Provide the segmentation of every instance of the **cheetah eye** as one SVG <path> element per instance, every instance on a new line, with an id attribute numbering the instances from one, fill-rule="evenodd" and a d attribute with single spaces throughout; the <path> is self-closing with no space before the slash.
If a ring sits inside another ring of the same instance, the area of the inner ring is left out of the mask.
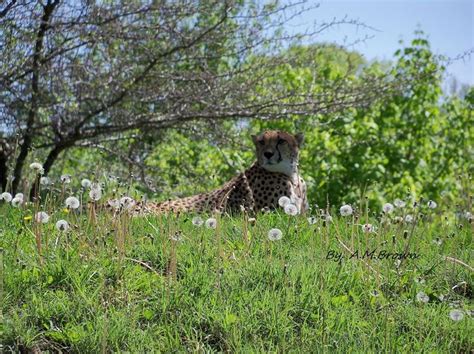
<path id="1" fill-rule="evenodd" d="M 279 138 L 277 144 L 285 144 L 286 142 L 286 140 Z"/>
<path id="2" fill-rule="evenodd" d="M 263 139 L 258 141 L 259 143 L 259 144 L 263 146 L 265 143 Z"/>

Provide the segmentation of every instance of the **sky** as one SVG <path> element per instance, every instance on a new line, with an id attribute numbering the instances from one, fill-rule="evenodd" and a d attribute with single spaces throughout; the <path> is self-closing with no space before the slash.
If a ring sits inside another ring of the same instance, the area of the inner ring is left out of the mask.
<path id="1" fill-rule="evenodd" d="M 462 83 L 474 85 L 474 0 L 309 0 L 309 5 L 320 4 L 318 8 L 310 10 L 291 22 L 288 29 L 298 31 L 312 26 L 314 22 L 320 23 L 335 18 L 340 19 L 347 15 L 348 18 L 359 21 L 375 29 L 366 29 L 352 25 L 341 25 L 327 30 L 317 37 L 316 41 L 333 42 L 341 44 L 354 42 L 367 36 L 373 37 L 349 47 L 362 53 L 368 60 L 377 59 L 381 60 L 385 59 L 389 60 L 393 58 L 393 53 L 400 47 L 399 40 L 409 43 L 415 30 L 420 29 L 426 33 L 430 42 L 432 50 L 437 54 L 441 54 L 453 58 L 458 56 L 465 52 L 472 51 L 471 55 L 461 60 L 457 60 L 448 66 L 447 70 L 448 78 L 453 76 Z"/>

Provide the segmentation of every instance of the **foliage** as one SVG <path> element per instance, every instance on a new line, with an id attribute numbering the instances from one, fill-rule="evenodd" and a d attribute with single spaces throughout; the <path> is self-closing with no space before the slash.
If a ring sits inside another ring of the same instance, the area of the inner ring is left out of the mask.
<path id="1" fill-rule="evenodd" d="M 0 183 L 2 190 L 17 190 L 25 178 L 24 167 L 29 160 L 41 158 L 46 176 L 62 153 L 77 147 L 99 149 L 123 157 L 128 154 L 127 143 L 152 132 L 158 137 L 171 128 L 181 128 L 194 125 L 211 126 L 240 119 L 284 118 L 291 114 L 300 116 L 319 111 L 323 105 L 326 112 L 340 111 L 344 107 L 368 104 L 378 99 L 373 93 L 381 86 L 398 86 L 402 81 L 382 76 L 374 77 L 371 87 L 351 85 L 346 86 L 344 80 L 327 80 L 327 91 L 339 90 L 341 103 L 336 104 L 323 92 L 300 92 L 295 95 L 294 90 L 277 84 L 264 91 L 258 91 L 259 84 L 273 75 L 275 69 L 293 60 L 285 55 L 278 55 L 290 44 L 300 43 L 302 37 L 298 34 L 288 34 L 282 30 L 285 23 L 308 10 L 299 2 L 217 0 L 197 2 L 190 1 L 166 2 L 133 1 L 116 3 L 108 1 L 103 2 L 47 0 L 43 2 L 18 2 L 11 0 L 0 13 L 0 100 Z M 316 29 L 322 31 L 341 21 L 335 20 Z M 305 75 L 314 76 L 316 71 L 308 67 Z M 306 34 L 303 38 L 311 41 L 312 35 Z M 129 159 L 128 164 L 144 162 Z M 39 151 L 31 157 L 32 150 Z"/>
<path id="2" fill-rule="evenodd" d="M 291 118 L 284 120 L 251 121 L 246 125 L 242 125 L 237 132 L 242 140 L 221 143 L 219 148 L 192 140 L 176 132 L 154 149 L 162 165 L 167 158 L 176 163 L 196 166 L 180 172 L 181 180 L 176 187 L 192 193 L 192 189 L 186 181 L 199 181 L 200 186 L 212 187 L 217 184 L 208 180 L 208 175 L 217 176 L 221 184 L 244 166 L 248 166 L 254 158 L 250 134 L 268 129 L 279 129 L 292 132 L 303 131 L 306 137 L 301 153 L 300 170 L 309 186 L 309 199 L 321 205 L 334 204 L 357 200 L 362 193 L 369 194 L 374 203 L 380 206 L 382 202 L 407 193 L 428 198 L 446 198 L 457 201 L 460 180 L 474 174 L 474 122 L 472 112 L 472 89 L 465 98 L 442 96 L 441 85 L 443 67 L 429 49 L 429 44 L 420 33 L 411 45 L 397 52 L 392 74 L 412 79 L 408 89 L 379 104 L 363 108 L 347 110 L 343 113 Z M 375 76 L 381 69 L 378 63 L 366 64 L 354 54 L 331 46 L 301 48 L 300 61 L 293 67 L 286 65 L 271 79 L 291 87 L 296 86 L 317 90 L 324 89 L 306 77 L 306 66 L 317 64 L 318 70 L 329 77 L 347 76 L 354 80 L 364 80 L 364 74 L 358 77 L 355 73 L 361 70 Z M 341 59 L 334 62 L 334 58 L 351 58 L 350 63 L 358 63 L 348 72 L 348 63 Z M 167 172 L 164 167 L 154 177 L 166 176 Z M 180 153 L 193 152 L 182 160 Z M 196 167 L 200 162 L 207 165 L 205 169 Z M 173 189 L 165 190 L 165 194 L 173 194 Z M 299 49 L 291 48 L 293 54 Z M 191 144 L 187 148 L 180 144 Z"/>

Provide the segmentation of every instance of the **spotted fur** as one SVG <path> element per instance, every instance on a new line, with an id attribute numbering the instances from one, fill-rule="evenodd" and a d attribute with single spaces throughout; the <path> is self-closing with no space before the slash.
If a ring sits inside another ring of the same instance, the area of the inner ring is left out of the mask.
<path id="1" fill-rule="evenodd" d="M 214 211 L 239 212 L 243 207 L 248 210 L 259 211 L 263 209 L 275 209 L 278 205 L 278 200 L 283 196 L 288 196 L 301 213 L 308 209 L 305 183 L 298 173 L 298 162 L 299 148 L 303 140 L 302 134 L 293 135 L 278 131 L 268 131 L 258 136 L 252 136 L 256 149 L 257 160 L 245 171 L 224 184 L 221 188 L 210 192 L 175 200 L 158 203 L 147 203 L 142 211 L 154 213 L 179 212 L 195 212 Z"/>

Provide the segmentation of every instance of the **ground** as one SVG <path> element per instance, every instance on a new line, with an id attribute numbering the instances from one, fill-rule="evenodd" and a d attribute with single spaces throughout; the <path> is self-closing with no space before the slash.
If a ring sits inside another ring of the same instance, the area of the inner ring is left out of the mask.
<path id="1" fill-rule="evenodd" d="M 377 220 L 367 220 L 378 227 L 375 233 L 366 233 L 349 217 L 334 216 L 332 223 L 325 223 L 318 214 L 314 225 L 307 221 L 307 216 L 292 217 L 280 212 L 257 216 L 255 223 L 244 215 L 233 217 L 217 216 L 217 229 L 194 225 L 191 215 L 131 218 L 126 215 L 112 221 L 105 212 L 92 221 L 88 217 L 57 210 L 55 218 L 66 217 L 76 226 L 66 233 L 59 233 L 51 222 L 41 227 L 43 261 L 40 265 L 30 211 L 1 205 L 0 214 L 6 216 L 0 229 L 0 245 L 3 249 L 2 343 L 4 352 L 23 350 L 63 350 L 76 352 L 121 351 L 135 352 L 200 350 L 241 352 L 336 351 L 374 352 L 385 351 L 470 352 L 473 348 L 473 273 L 469 265 L 446 260 L 445 255 L 468 264 L 472 257 L 472 226 L 467 221 L 450 219 L 448 226 L 441 211 L 433 211 L 429 218 L 416 224 L 380 225 Z M 407 244 L 413 259 L 403 260 L 401 264 L 386 258 L 387 252 L 403 253 Z M 353 257 L 344 247 L 363 252 L 378 247 L 376 255 L 383 259 Z M 267 237 L 270 228 L 280 228 L 284 238 L 272 242 Z M 450 316 L 455 308 L 460 310 L 464 318 L 455 322 Z M 343 262 L 337 262 L 336 254 L 344 255 Z"/>

